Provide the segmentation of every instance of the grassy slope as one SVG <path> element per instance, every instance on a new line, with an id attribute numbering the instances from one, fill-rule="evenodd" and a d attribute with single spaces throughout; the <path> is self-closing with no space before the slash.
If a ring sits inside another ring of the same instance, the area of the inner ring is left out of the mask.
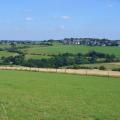
<path id="1" fill-rule="evenodd" d="M 93 50 L 104 53 L 111 54 L 115 54 L 116 56 L 120 56 L 120 52 L 118 51 L 120 51 L 120 47 L 107 47 L 109 46 L 105 47 L 98 46 L 94 47 L 88 46 L 72 45 L 64 45 L 58 44 L 60 45 L 56 45 L 47 47 L 41 47 L 38 45 L 31 46 L 31 48 L 27 49 L 28 56 L 32 53 L 42 54 L 46 55 L 45 54 L 47 55 L 45 56 L 50 55 L 62 53 L 68 53 L 66 52 L 71 53 L 75 53 L 73 54 L 80 53 L 86 53 Z M 41 58 L 40 55 L 38 55 L 38 59 L 40 57 L 41 59 L 42 55 L 41 54 Z M 34 57 L 33 55 L 31 58 Z"/>
<path id="2" fill-rule="evenodd" d="M 116 56 L 120 56 L 120 47 L 107 47 L 109 46 L 105 47 L 97 46 L 93 47 L 89 46 L 71 45 L 64 45 L 56 43 L 55 42 L 53 46 L 34 45 L 30 45 L 30 47 L 31 48 L 26 48 L 21 50 L 27 53 L 26 57 L 27 59 L 31 58 L 36 59 L 46 58 L 51 57 L 47 55 L 52 55 L 62 53 L 75 53 L 73 54 L 80 53 L 86 53 L 93 50 L 100 52 L 111 54 L 115 54 Z M 13 55 L 6 52 L 2 51 L 0 53 L 0 57 L 5 54 L 5 56 L 6 56 Z M 11 47 L 8 45 L 0 45 L 0 48 Z M 41 55 L 30 55 L 32 54 L 43 54 Z M 22 46 L 26 46 L 24 45 L 18 45 L 18 47 Z M 25 45 L 28 46 L 29 46 L 29 45 Z"/>
<path id="3" fill-rule="evenodd" d="M 84 64 L 79 66 L 84 67 L 96 68 L 95 67 L 99 68 L 100 66 L 104 66 L 105 68 L 109 70 L 113 69 L 120 68 L 120 63 L 98 63 L 96 64 Z"/>
<path id="4" fill-rule="evenodd" d="M 0 44 L 0 48 L 9 48 L 11 46 L 8 44 Z"/>
<path id="5" fill-rule="evenodd" d="M 37 119 L 46 120 L 111 120 L 120 119 L 120 103 L 119 105 L 120 97 L 120 78 L 93 77 L 88 77 L 76 75 L 58 74 L 29 72 L 9 71 L 0 71 L 0 120 L 5 119 L 14 120 L 39 120 Z"/>
<path id="6" fill-rule="evenodd" d="M 16 53 L 4 51 L 0 51 L 0 57 L 5 57 L 14 56 Z"/>
<path id="7" fill-rule="evenodd" d="M 7 57 L 16 55 L 16 53 L 5 51 L 0 51 L 0 58 L 3 57 Z M 10 46 L 11 45 L 5 44 L 0 44 L 0 48 L 9 48 Z"/>
<path id="8" fill-rule="evenodd" d="M 50 58 L 50 56 L 44 55 L 31 55 L 29 54 L 25 56 L 27 60 L 28 59 L 38 59 L 36 60 L 42 59 L 46 59 Z"/>

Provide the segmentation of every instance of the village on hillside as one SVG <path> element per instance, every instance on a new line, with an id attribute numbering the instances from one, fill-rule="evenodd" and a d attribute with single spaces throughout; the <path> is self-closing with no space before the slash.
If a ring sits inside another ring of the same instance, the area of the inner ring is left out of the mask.
<path id="1" fill-rule="evenodd" d="M 63 41 L 64 44 L 75 45 L 80 45 L 95 46 L 120 46 L 120 40 L 113 40 L 103 39 L 89 38 L 65 38 Z"/>

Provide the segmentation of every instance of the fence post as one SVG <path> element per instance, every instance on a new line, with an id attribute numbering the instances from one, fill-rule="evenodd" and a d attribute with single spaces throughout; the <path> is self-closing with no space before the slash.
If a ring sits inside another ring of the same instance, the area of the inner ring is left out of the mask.
<path id="1" fill-rule="evenodd" d="M 66 67 L 65 69 L 65 74 L 66 72 Z"/>
<path id="2" fill-rule="evenodd" d="M 108 71 L 108 80 L 110 76 L 109 70 Z"/>
<path id="3" fill-rule="evenodd" d="M 85 70 L 86 74 L 87 77 L 87 70 Z"/>

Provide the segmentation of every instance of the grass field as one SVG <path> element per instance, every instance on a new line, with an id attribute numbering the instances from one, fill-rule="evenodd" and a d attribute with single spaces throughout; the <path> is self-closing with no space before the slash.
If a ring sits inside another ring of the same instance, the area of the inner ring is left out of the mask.
<path id="1" fill-rule="evenodd" d="M 24 57 L 26 57 L 26 59 L 35 59 L 39 60 L 42 59 L 46 59 L 50 58 L 50 56 L 44 55 L 34 55 L 28 54 Z"/>
<path id="2" fill-rule="evenodd" d="M 60 54 L 65 53 L 71 53 L 75 54 L 80 53 L 87 53 L 94 50 L 94 51 L 110 54 L 114 54 L 119 57 L 120 57 L 120 47 L 112 47 L 108 46 L 104 47 L 100 46 L 93 46 L 95 47 L 89 46 L 73 45 L 65 45 L 59 44 L 55 44 L 52 46 L 44 46 L 44 47 L 40 45 L 33 45 L 29 48 L 28 48 L 24 50 L 23 48 L 23 51 L 26 51 L 27 55 L 26 57 L 29 58 L 36 59 L 36 58 L 38 59 L 50 57 L 47 55 L 56 55 L 62 53 Z M 32 54 L 42 54 L 40 55 L 30 55 Z"/>
<path id="3" fill-rule="evenodd" d="M 98 67 L 103 66 L 107 69 L 105 70 L 110 70 L 118 68 L 120 68 L 120 62 L 115 62 L 117 63 L 100 63 L 92 64 L 88 64 L 78 65 L 81 67 L 88 67 L 93 69 L 96 68 L 100 68 Z"/>
<path id="4" fill-rule="evenodd" d="M 4 51 L 0 51 L 0 57 L 7 57 L 16 55 L 16 53 Z"/>
<path id="5" fill-rule="evenodd" d="M 43 73 L 31 72 L 9 71 L 0 71 L 0 120 L 119 120 L 120 118 L 120 78 L 95 77 L 90 77 L 75 75 L 60 74 L 52 73 Z"/>
<path id="6" fill-rule="evenodd" d="M 26 59 L 36 59 L 49 58 L 51 54 L 52 55 L 56 55 L 62 53 L 60 54 L 65 53 L 71 53 L 75 54 L 80 53 L 86 53 L 90 51 L 94 51 L 93 50 L 98 52 L 110 54 L 114 54 L 119 57 L 120 57 L 120 47 L 108 46 L 102 47 L 104 46 L 89 46 L 73 45 L 65 45 L 58 43 L 60 44 L 56 43 L 53 43 L 53 46 L 33 45 L 25 45 L 21 44 L 16 46 L 19 47 L 28 46 L 28 48 L 21 49 L 22 51 L 26 53 Z M 0 58 L 1 56 L 2 55 L 9 56 L 10 54 L 9 52 L 1 51 L 0 54 Z M 2 45 L 0 45 L 0 48 L 7 48 L 11 47 L 10 45 L 6 44 L 6 45 L 4 44 Z M 15 53 L 11 53 L 12 56 Z"/>
<path id="7" fill-rule="evenodd" d="M 30 53 L 36 53 L 47 54 L 51 54 L 49 55 L 53 54 L 66 53 L 75 53 L 73 54 L 82 53 L 86 53 L 90 51 L 94 51 L 92 50 L 105 53 L 110 54 L 115 54 L 116 56 L 120 56 L 120 52 L 118 51 L 120 51 L 120 47 L 113 47 L 105 46 L 107 47 L 98 46 L 90 47 L 92 46 L 88 46 L 72 45 L 66 45 L 58 44 L 60 45 L 56 45 L 47 47 L 41 47 L 37 45 L 33 46 L 27 50 L 29 54 Z"/>
<path id="8" fill-rule="evenodd" d="M 0 48 L 9 48 L 11 46 L 8 44 L 0 44 Z"/>

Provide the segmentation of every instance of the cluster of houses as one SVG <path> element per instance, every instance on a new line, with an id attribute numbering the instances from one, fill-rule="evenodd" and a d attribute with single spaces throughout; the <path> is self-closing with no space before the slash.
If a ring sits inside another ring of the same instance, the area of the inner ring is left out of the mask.
<path id="1" fill-rule="evenodd" d="M 0 44 L 9 44 L 9 45 L 13 44 L 17 45 L 17 44 L 30 45 L 35 45 L 43 43 L 41 41 L 33 40 L 0 40 Z"/>
<path id="2" fill-rule="evenodd" d="M 103 39 L 89 38 L 65 38 L 63 41 L 64 44 L 68 44 L 71 45 L 71 44 L 76 45 L 80 45 L 95 46 L 120 46 L 120 40 L 113 40 Z"/>
<path id="3" fill-rule="evenodd" d="M 0 44 L 14 44 L 12 43 L 17 44 L 29 44 L 27 45 L 32 44 L 34 45 L 39 44 L 43 44 L 48 43 L 59 42 L 64 44 L 73 45 L 79 45 L 94 46 L 120 46 L 120 40 L 113 40 L 105 39 L 91 38 L 66 38 L 63 40 L 51 40 L 37 41 L 33 40 L 35 41 L 26 40 L 22 41 L 24 40 L 0 40 Z"/>

